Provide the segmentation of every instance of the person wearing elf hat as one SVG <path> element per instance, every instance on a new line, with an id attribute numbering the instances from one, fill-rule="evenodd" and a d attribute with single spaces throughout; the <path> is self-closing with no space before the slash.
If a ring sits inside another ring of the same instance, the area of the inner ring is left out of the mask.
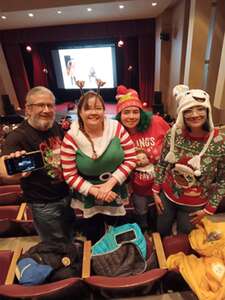
<path id="1" fill-rule="evenodd" d="M 225 135 L 218 128 L 214 128 L 210 102 L 210 98 L 207 92 L 199 89 L 190 89 L 185 85 L 178 85 L 173 90 L 173 94 L 177 102 L 177 118 L 175 123 L 165 138 L 161 157 L 156 169 L 156 176 L 153 188 L 154 198 L 158 212 L 157 229 L 163 236 L 171 234 L 171 229 L 175 218 L 177 222 L 177 231 L 183 233 L 189 233 L 201 220 L 205 216 L 214 214 L 220 202 L 225 194 Z"/>
<path id="2" fill-rule="evenodd" d="M 133 89 L 127 89 L 125 86 L 121 85 L 117 87 L 117 93 L 116 97 L 117 101 L 117 114 L 116 118 L 120 121 L 127 130 L 136 146 L 137 158 L 138 159 L 136 169 L 131 173 L 130 184 L 132 193 L 131 198 L 135 211 L 137 224 L 138 223 L 143 231 L 150 229 L 154 232 L 156 225 L 156 211 L 152 195 L 152 189 L 155 173 L 154 167 L 159 158 L 163 139 L 170 126 L 164 121 L 162 117 L 154 115 L 154 117 L 151 112 L 147 112 L 143 110 L 142 102 L 139 97 L 138 93 Z"/>
<path id="3" fill-rule="evenodd" d="M 77 108 L 78 119 L 73 122 L 70 129 L 65 136 L 62 144 L 61 153 L 62 166 L 65 180 L 73 191 L 72 207 L 82 209 L 85 220 L 86 237 L 94 243 L 104 234 L 105 228 L 104 223 L 112 225 L 121 225 L 117 223 L 124 220 L 118 216 L 124 216 L 126 212 L 124 205 L 127 200 L 128 195 L 125 182 L 129 174 L 136 165 L 136 154 L 134 145 L 127 132 L 119 122 L 105 117 L 105 107 L 103 99 L 100 94 L 93 91 L 89 91 L 81 96 Z"/>

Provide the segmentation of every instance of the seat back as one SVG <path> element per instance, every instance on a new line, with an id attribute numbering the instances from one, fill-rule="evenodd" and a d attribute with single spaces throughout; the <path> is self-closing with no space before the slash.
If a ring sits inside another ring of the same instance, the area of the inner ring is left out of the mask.
<path id="1" fill-rule="evenodd" d="M 36 234 L 36 232 L 33 224 L 31 212 L 30 211 L 26 204 L 27 203 L 22 203 L 20 206 L 16 205 L 4 206 L 0 206 L 0 236 L 3 237 L 17 236 L 32 235 Z"/>
<path id="2" fill-rule="evenodd" d="M 187 234 L 177 234 L 179 235 L 172 236 L 168 236 L 163 238 L 162 240 L 164 251 L 166 258 L 171 255 L 179 252 L 183 252 L 187 255 L 188 255 L 194 252 L 190 245 Z"/>
<path id="3" fill-rule="evenodd" d="M 148 294 L 150 293 L 153 287 L 167 272 L 167 268 L 155 268 L 140 274 L 128 276 L 123 276 L 111 277 L 91 275 L 90 268 L 91 264 L 89 262 L 89 270 L 83 277 L 87 285 L 91 287 L 93 292 L 96 294 L 96 298 L 101 297 L 113 298 L 118 297 L 134 296 Z M 91 258 L 91 248 L 88 248 L 89 254 L 86 259 Z M 151 242 L 149 242 L 148 250 L 152 249 L 151 248 Z"/>
<path id="4" fill-rule="evenodd" d="M 0 220 L 5 219 L 16 219 L 17 216 L 19 211 L 20 206 L 18 205 L 8 205 L 6 206 L 0 206 Z"/>
<path id="5" fill-rule="evenodd" d="M 0 185 L 0 195 L 6 193 L 16 193 L 14 194 L 20 195 L 22 192 L 20 185 L 14 184 L 11 185 L 11 184 L 7 185 Z"/>
<path id="6" fill-rule="evenodd" d="M 48 283 L 32 286 L 21 285 L 13 283 L 17 261 L 20 256 L 22 249 L 18 243 L 12 257 L 9 259 L 11 263 L 10 264 L 7 275 L 4 272 L 4 279 L 2 275 L 3 282 L 5 280 L 5 284 L 0 283 L 0 296 L 4 296 L 12 299 L 16 298 L 28 299 L 43 299 L 41 298 L 56 299 L 66 297 L 66 299 L 70 299 L 75 296 L 78 299 L 88 299 L 89 294 L 90 296 L 89 290 L 82 281 L 81 278 L 75 277 L 65 279 L 50 283 Z M 85 258 L 85 249 L 89 249 L 91 246 L 85 243 L 84 245 L 83 266 L 82 274 L 85 274 L 85 269 L 88 270 L 90 266 L 86 266 L 87 261 Z"/>
<path id="7" fill-rule="evenodd" d="M 0 277 L 0 284 L 4 284 L 6 279 L 10 264 L 12 259 L 13 253 L 12 251 L 8 250 L 0 250 L 0 264 L 1 268 Z"/>
<path id="8" fill-rule="evenodd" d="M 165 256 L 167 259 L 170 255 L 175 254 L 179 252 L 182 252 L 187 255 L 194 253 L 194 252 L 190 245 L 187 234 L 177 234 L 179 235 L 168 236 L 163 238 L 162 241 Z M 172 291 L 176 291 L 178 292 L 183 291 L 190 290 L 190 288 L 183 278 L 178 269 L 173 269 L 175 270 L 170 270 L 163 279 L 162 282 L 162 288 L 164 292 Z"/>
<path id="9" fill-rule="evenodd" d="M 22 199 L 22 191 L 20 187 L 20 185 L 0 185 L 0 205 L 13 205 L 21 203 Z"/>

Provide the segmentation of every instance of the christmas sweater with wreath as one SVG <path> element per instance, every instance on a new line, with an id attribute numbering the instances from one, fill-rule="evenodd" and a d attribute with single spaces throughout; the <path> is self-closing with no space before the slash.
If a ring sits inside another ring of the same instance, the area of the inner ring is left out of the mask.
<path id="1" fill-rule="evenodd" d="M 225 195 L 225 137 L 224 133 L 220 132 L 218 128 L 214 128 L 214 136 L 204 155 L 201 157 L 201 176 L 197 177 L 193 175 L 189 166 L 184 164 L 183 168 L 177 169 L 175 164 L 182 165 L 182 161 L 187 161 L 195 155 L 199 154 L 207 141 L 208 136 L 196 138 L 191 137 L 187 130 L 176 129 L 175 146 L 174 152 L 176 157 L 176 164 L 167 163 L 164 159 L 170 148 L 170 143 L 171 131 L 169 131 L 164 141 L 164 145 L 159 163 L 157 164 L 155 181 L 153 187 L 153 191 L 157 193 L 162 190 L 169 199 L 177 204 L 188 206 L 204 206 L 207 213 L 212 214 L 215 212 L 220 202 Z"/>
<path id="2" fill-rule="evenodd" d="M 45 131 L 41 131 L 34 128 L 25 120 L 14 130 L 8 134 L 2 148 L 2 155 L 6 155 L 16 151 L 26 150 L 24 151 L 29 152 L 41 150 L 44 162 L 44 168 L 39 169 L 32 171 L 30 175 L 21 179 L 20 182 L 23 192 L 24 198 L 28 203 L 49 203 L 58 201 L 69 195 L 69 187 L 64 181 L 60 158 L 60 149 L 62 141 L 64 135 L 63 131 L 55 121 L 52 127 Z"/>
<path id="3" fill-rule="evenodd" d="M 65 179 L 74 192 L 74 200 L 71 202 L 73 207 L 81 209 L 84 213 L 84 217 L 90 217 L 98 213 L 110 215 L 125 215 L 125 210 L 123 204 L 123 200 L 127 200 L 127 191 L 124 182 L 136 165 L 136 154 L 134 145 L 129 135 L 122 125 L 118 121 L 114 120 L 105 119 L 103 135 L 104 136 L 92 139 L 97 156 L 97 159 L 93 159 L 93 150 L 89 140 L 79 128 L 78 122 L 74 122 L 64 138 L 61 150 L 61 157 L 63 170 Z M 108 180 L 111 176 L 115 177 L 119 183 L 112 189 L 118 195 L 117 199 L 109 203 L 97 200 L 94 196 L 87 194 L 92 185 L 103 183 Z"/>
<path id="4" fill-rule="evenodd" d="M 154 180 L 155 174 L 155 166 L 160 157 L 162 146 L 163 140 L 166 134 L 170 127 L 160 116 L 154 115 L 151 119 L 150 125 L 144 132 L 140 132 L 130 133 L 131 138 L 135 144 L 137 155 L 137 165 L 131 176 L 131 183 L 133 192 L 139 195 L 144 196 L 152 196 L 152 188 Z"/>

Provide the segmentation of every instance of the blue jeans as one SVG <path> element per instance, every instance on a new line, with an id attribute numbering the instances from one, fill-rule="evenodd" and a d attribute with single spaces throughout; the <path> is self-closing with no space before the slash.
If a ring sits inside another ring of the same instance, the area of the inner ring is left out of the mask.
<path id="1" fill-rule="evenodd" d="M 177 224 L 177 232 L 179 233 L 183 233 L 188 234 L 192 230 L 196 227 L 190 222 L 191 218 L 189 215 L 191 213 L 199 210 L 203 208 L 201 207 L 187 206 L 183 205 L 179 205 L 169 200 L 164 193 L 161 193 L 160 196 L 161 199 L 164 207 L 163 213 L 157 217 L 157 231 L 163 236 L 171 235 L 172 233 L 172 226 L 175 220 L 176 220 Z"/>
<path id="2" fill-rule="evenodd" d="M 71 198 L 72 197 L 68 196 L 56 202 L 48 203 L 30 203 L 28 204 L 31 209 L 34 223 L 36 229 L 42 241 L 61 241 L 68 242 L 72 241 L 74 236 L 75 220 L 75 215 L 74 210 L 70 206 Z"/>

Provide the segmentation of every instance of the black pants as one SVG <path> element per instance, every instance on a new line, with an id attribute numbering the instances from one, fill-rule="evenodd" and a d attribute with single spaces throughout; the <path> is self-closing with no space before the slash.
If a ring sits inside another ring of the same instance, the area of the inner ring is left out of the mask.
<path id="1" fill-rule="evenodd" d="M 78 227 L 80 227 L 80 231 L 85 235 L 87 239 L 92 241 L 92 244 L 96 243 L 105 233 L 106 229 L 107 231 L 107 226 L 119 226 L 124 224 L 128 222 L 126 216 L 110 216 L 101 214 L 97 214 L 93 216 L 93 217 L 85 219 L 82 220 L 82 224 Z"/>

